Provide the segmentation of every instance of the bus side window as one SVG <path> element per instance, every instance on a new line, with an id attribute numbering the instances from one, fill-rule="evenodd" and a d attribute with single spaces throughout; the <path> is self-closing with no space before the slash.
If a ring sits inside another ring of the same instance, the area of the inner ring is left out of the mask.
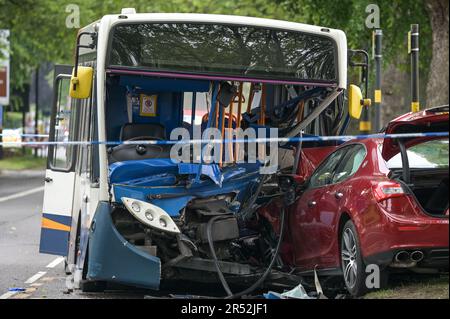
<path id="1" fill-rule="evenodd" d="M 184 92 L 183 99 L 183 121 L 190 125 L 200 125 L 202 121 L 203 116 L 208 113 L 207 104 L 207 93 L 203 92 Z M 193 110 L 193 103 L 194 93 L 195 95 L 195 106 Z M 192 118 L 195 121 L 192 124 Z"/>
<path id="2" fill-rule="evenodd" d="M 100 171 L 99 164 L 99 146 L 96 142 L 91 145 L 91 160 L 90 164 L 91 168 L 91 182 L 98 183 Z M 91 117 L 90 141 L 98 141 L 97 118 L 96 95 L 95 85 L 92 97 L 90 101 Z"/>
<path id="3" fill-rule="evenodd" d="M 54 136 L 52 140 L 56 142 L 65 142 L 72 141 L 76 130 L 75 131 L 74 107 L 71 106 L 73 102 L 69 95 L 70 78 L 59 78 L 56 83 L 57 85 L 57 94 L 55 115 L 53 131 Z M 73 160 L 74 149 L 73 145 L 63 144 L 57 144 L 52 147 L 50 166 L 51 169 L 58 170 L 67 171 L 71 169 Z"/>

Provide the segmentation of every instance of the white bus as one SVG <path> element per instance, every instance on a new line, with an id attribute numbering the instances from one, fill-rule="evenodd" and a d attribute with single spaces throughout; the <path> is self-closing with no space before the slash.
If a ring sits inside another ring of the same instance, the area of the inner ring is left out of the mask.
<path id="1" fill-rule="evenodd" d="M 164 144 L 175 128 L 183 127 L 189 132 L 211 128 L 263 128 L 276 127 L 283 136 L 295 136 L 299 134 L 334 135 L 338 133 L 345 116 L 343 95 L 347 87 L 347 44 L 345 34 L 339 30 L 283 21 L 226 15 L 137 13 L 132 9 L 124 9 L 121 14 L 109 15 L 81 29 L 78 36 L 75 68 L 60 67 L 55 70 L 55 96 L 51 124 L 50 141 L 55 143 L 49 147 L 45 185 L 40 252 L 66 256 L 67 272 L 75 273 L 75 283 L 84 289 L 103 288 L 107 281 L 158 290 L 162 281 L 179 280 L 217 282 L 217 266 L 228 280 L 250 284 L 260 277 L 272 260 L 277 234 L 251 213 L 263 176 L 258 172 L 259 163 L 178 163 L 170 159 L 170 145 Z M 123 143 L 131 141 L 160 141 L 153 144 Z M 271 266 L 282 269 L 281 260 Z"/>

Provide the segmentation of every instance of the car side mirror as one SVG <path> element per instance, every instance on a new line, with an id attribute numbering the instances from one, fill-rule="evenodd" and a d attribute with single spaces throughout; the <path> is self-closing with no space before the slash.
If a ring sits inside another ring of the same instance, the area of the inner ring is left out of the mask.
<path id="1" fill-rule="evenodd" d="M 280 189 L 283 194 L 284 204 L 288 206 L 292 205 L 295 201 L 297 197 L 299 188 L 304 185 L 305 181 L 305 177 L 298 175 L 278 175 L 278 184 Z"/>
<path id="2" fill-rule="evenodd" d="M 286 191 L 290 189 L 295 189 L 299 186 L 301 186 L 306 183 L 306 179 L 304 176 L 300 175 L 293 174 L 289 175 L 285 174 L 287 175 L 279 175 L 278 178 L 278 182 L 279 186 L 282 191 Z"/>
<path id="3" fill-rule="evenodd" d="M 305 176 L 301 175 L 293 175 L 293 177 L 295 181 L 296 184 L 300 186 L 304 185 L 306 183 L 307 179 Z"/>

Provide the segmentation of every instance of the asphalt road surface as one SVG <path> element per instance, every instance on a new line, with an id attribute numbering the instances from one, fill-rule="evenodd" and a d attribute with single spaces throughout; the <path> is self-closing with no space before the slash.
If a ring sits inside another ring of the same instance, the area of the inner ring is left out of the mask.
<path id="1" fill-rule="evenodd" d="M 67 293 L 63 258 L 39 253 L 40 228 L 42 208 L 44 177 L 44 172 L 22 172 L 18 173 L 0 173 L 0 299 L 47 298 L 135 298 L 142 298 L 149 292 L 145 291 L 124 291 L 118 290 L 104 293 L 88 294 L 77 292 Z M 10 291 L 15 288 L 26 289 L 23 291 Z"/>

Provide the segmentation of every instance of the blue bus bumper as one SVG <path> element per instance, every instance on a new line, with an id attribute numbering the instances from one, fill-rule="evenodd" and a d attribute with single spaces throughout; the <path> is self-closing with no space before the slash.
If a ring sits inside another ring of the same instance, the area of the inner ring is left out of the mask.
<path id="1" fill-rule="evenodd" d="M 114 282 L 139 287 L 153 289 L 159 289 L 161 273 L 161 266 L 160 259 L 145 252 L 137 248 L 131 244 L 122 237 L 114 226 L 111 216 L 111 206 L 106 202 L 100 202 L 98 206 L 90 228 L 89 238 L 88 267 L 87 279 Z"/>

